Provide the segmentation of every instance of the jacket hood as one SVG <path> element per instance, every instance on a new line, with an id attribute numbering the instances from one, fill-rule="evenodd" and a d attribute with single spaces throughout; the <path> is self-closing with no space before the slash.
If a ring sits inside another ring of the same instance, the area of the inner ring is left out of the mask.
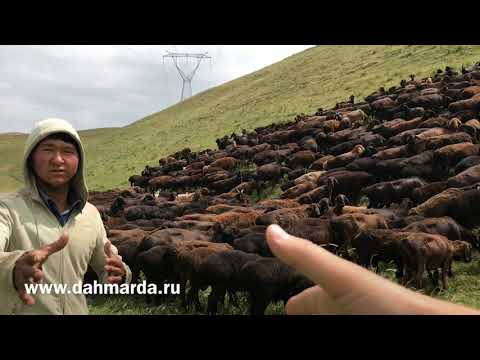
<path id="1" fill-rule="evenodd" d="M 58 133 L 65 133 L 71 136 L 77 143 L 80 155 L 78 169 L 76 174 L 72 181 L 72 187 L 82 202 L 82 210 L 88 200 L 88 190 L 85 179 L 86 166 L 85 161 L 85 155 L 83 145 L 78 134 L 71 124 L 64 120 L 53 118 L 49 118 L 37 123 L 27 139 L 24 147 L 23 168 L 23 172 L 26 191 L 28 191 L 34 199 L 40 200 L 40 196 L 36 185 L 35 176 L 28 166 L 28 159 L 31 153 L 40 142 L 51 134 Z"/>

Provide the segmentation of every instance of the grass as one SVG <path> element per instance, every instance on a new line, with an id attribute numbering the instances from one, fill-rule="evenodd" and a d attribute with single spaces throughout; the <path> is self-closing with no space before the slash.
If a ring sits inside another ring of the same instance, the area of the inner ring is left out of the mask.
<path id="1" fill-rule="evenodd" d="M 187 311 L 182 308 L 178 298 L 169 299 L 165 299 L 161 305 L 156 305 L 147 303 L 144 296 L 138 295 L 116 295 L 112 296 L 100 295 L 87 298 L 89 309 L 91 315 L 204 315 L 206 312 L 198 312 L 193 308 Z M 224 306 L 220 305 L 218 315 L 248 315 L 248 301 L 246 296 L 242 294 L 238 298 L 238 307 L 231 304 L 227 294 Z M 284 314 L 283 303 L 278 301 L 278 303 L 270 304 L 266 310 L 265 315 L 280 315 Z M 210 289 L 200 292 L 199 298 L 205 310 Z"/>

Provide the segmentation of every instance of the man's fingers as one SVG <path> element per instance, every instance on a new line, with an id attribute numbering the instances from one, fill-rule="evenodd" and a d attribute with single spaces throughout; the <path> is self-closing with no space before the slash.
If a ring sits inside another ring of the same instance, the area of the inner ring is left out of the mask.
<path id="1" fill-rule="evenodd" d="M 123 267 L 123 264 L 121 256 L 116 255 L 111 256 L 113 257 L 107 258 L 106 264 L 112 266 Z"/>
<path id="2" fill-rule="evenodd" d="M 44 276 L 42 271 L 38 269 L 35 269 L 35 270 L 32 277 L 34 281 L 38 283 L 39 282 L 43 279 L 43 275 Z"/>
<path id="3" fill-rule="evenodd" d="M 355 291 L 370 291 L 366 289 L 362 289 L 363 285 L 372 281 L 372 275 L 366 270 L 335 255 L 307 240 L 295 237 L 288 234 L 277 225 L 270 225 L 267 229 L 266 234 L 267 242 L 274 255 L 287 264 L 293 267 L 308 277 L 314 282 L 319 285 L 334 299 L 353 293 Z"/>
<path id="4" fill-rule="evenodd" d="M 344 313 L 344 309 L 339 306 L 321 287 L 317 285 L 307 289 L 295 296 L 289 299 L 286 305 L 286 313 L 289 315 L 325 315 L 340 314 Z"/>
<path id="5" fill-rule="evenodd" d="M 105 266 L 105 270 L 110 274 L 108 275 L 118 275 L 122 276 L 124 274 L 124 270 L 122 267 L 114 266 L 107 266 L 109 265 Z"/>
<path id="6" fill-rule="evenodd" d="M 120 276 L 109 276 L 107 279 L 108 283 L 112 284 L 119 283 L 122 281 L 122 277 Z"/>
<path id="7" fill-rule="evenodd" d="M 18 292 L 21 300 L 27 305 L 33 305 L 35 304 L 35 300 L 32 295 L 28 294 L 24 288 L 23 285 L 22 287 Z"/>
<path id="8" fill-rule="evenodd" d="M 67 233 L 63 233 L 58 240 L 50 244 L 44 246 L 36 250 L 38 251 L 33 255 L 36 257 L 35 260 L 41 263 L 42 263 L 51 255 L 61 250 L 67 245 L 68 241 L 69 238 Z"/>
<path id="9" fill-rule="evenodd" d="M 111 243 L 108 239 L 104 246 L 104 251 L 107 257 L 107 258 L 111 258 L 113 255 L 111 245 Z"/>

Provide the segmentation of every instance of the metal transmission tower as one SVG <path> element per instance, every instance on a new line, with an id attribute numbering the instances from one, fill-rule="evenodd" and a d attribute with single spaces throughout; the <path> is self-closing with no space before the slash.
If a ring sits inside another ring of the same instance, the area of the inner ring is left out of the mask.
<path id="1" fill-rule="evenodd" d="M 191 96 L 192 92 L 191 86 L 191 82 L 199 66 L 202 59 L 211 59 L 211 56 L 207 56 L 207 52 L 203 53 L 175 53 L 167 51 L 168 54 L 163 56 L 163 59 L 168 58 L 172 58 L 175 65 L 183 81 L 182 87 L 181 100 L 182 101 L 187 98 Z M 179 65 L 177 59 L 179 58 L 186 58 L 188 62 L 188 58 L 193 58 L 197 60 L 196 65 L 193 70 L 187 73 L 181 69 Z"/>

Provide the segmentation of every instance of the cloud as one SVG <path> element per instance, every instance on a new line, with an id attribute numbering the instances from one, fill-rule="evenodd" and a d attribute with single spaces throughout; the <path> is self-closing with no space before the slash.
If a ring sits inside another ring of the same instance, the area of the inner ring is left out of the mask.
<path id="1" fill-rule="evenodd" d="M 0 133 L 17 131 L 26 132 L 30 131 L 35 122 L 47 117 L 61 117 L 71 122 L 78 130 L 102 127 L 124 126 L 177 103 L 180 97 L 182 81 L 171 59 L 162 59 L 166 51 L 195 53 L 208 52 L 212 59 L 202 61 L 192 81 L 192 92 L 195 94 L 262 68 L 309 47 L 300 45 L 231 45 L 188 45 L 166 46 L 129 45 L 115 46 L 86 45 L 66 46 L 23 46 L 0 46 Z M 182 69 L 191 70 L 196 64 L 191 60 L 181 59 L 179 63 Z"/>

